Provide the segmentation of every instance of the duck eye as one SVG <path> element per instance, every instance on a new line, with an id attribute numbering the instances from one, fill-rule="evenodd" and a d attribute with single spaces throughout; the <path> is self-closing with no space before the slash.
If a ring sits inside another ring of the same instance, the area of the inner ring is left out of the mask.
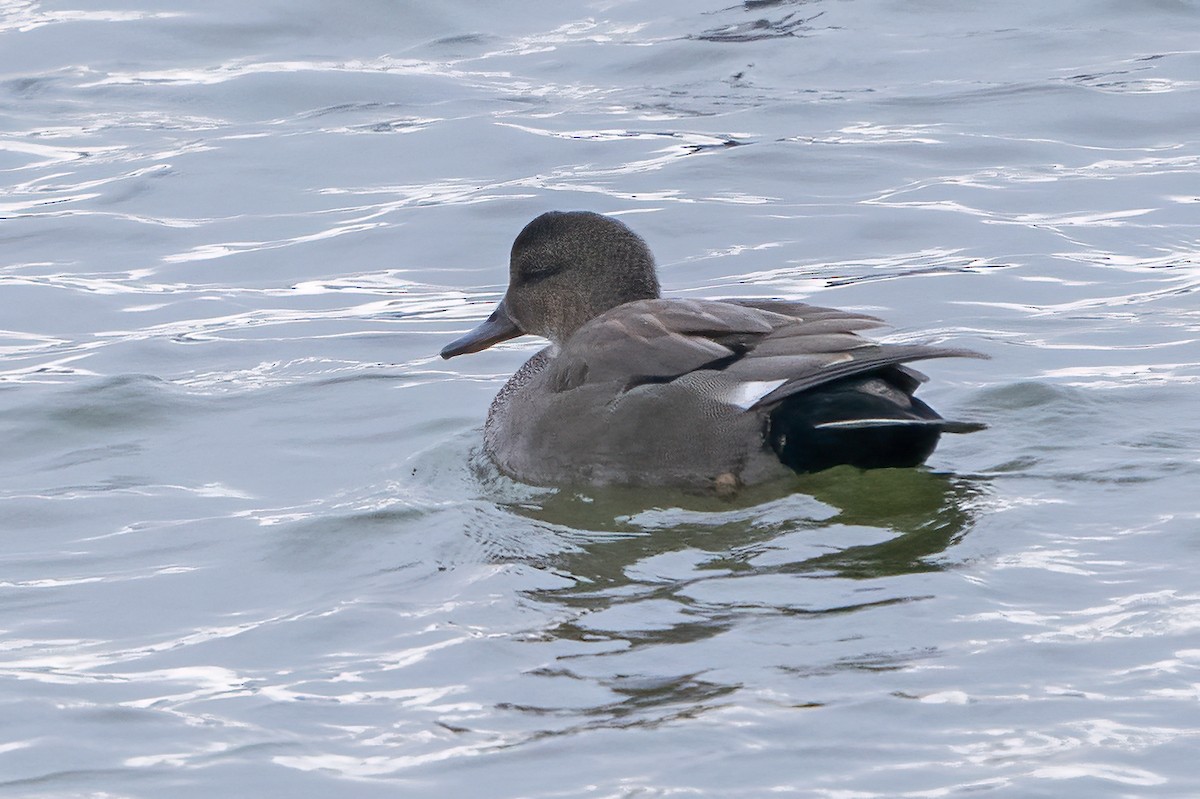
<path id="1" fill-rule="evenodd" d="M 536 283 L 559 273 L 565 268 L 565 263 L 557 259 L 546 258 L 544 259 L 530 259 L 522 263 L 519 274 L 522 283 Z"/>

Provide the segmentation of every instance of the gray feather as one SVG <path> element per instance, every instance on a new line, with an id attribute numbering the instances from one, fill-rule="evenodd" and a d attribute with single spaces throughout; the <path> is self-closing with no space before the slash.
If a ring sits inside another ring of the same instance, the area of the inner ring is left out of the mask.
<path id="1" fill-rule="evenodd" d="M 668 382 L 700 370 L 711 370 L 726 384 L 784 382 L 755 401 L 751 408 L 770 406 L 794 394 L 838 380 L 887 367 L 897 370 L 894 376 L 914 388 L 924 376 L 900 365 L 908 361 L 947 357 L 985 357 L 968 350 L 925 346 L 877 344 L 862 338 L 854 331 L 879 326 L 880 320 L 867 315 L 779 300 L 651 300 L 632 301 L 610 310 L 583 325 L 572 335 L 552 364 L 551 384 L 560 392 L 591 384 L 614 382 L 630 387 L 648 382 Z"/>

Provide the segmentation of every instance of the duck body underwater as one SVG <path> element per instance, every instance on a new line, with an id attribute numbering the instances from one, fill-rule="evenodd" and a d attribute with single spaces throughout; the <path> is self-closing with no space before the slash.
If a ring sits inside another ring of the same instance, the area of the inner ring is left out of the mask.
<path id="1" fill-rule="evenodd" d="M 656 485 L 724 490 L 845 464 L 865 469 L 918 466 L 932 454 L 943 432 L 970 432 L 983 426 L 946 420 L 912 394 L 926 378 L 906 363 L 943 357 L 987 357 L 967 349 L 872 342 L 857 333 L 884 324 L 870 315 L 775 299 L 661 299 L 653 257 L 644 241 L 619 220 L 591 212 L 546 212 L 529 223 L 513 242 L 507 294 L 485 322 L 441 350 L 443 359 L 473 352 L 526 333 L 545 337 L 552 343 L 529 359 L 505 384 L 492 403 L 484 429 L 484 452 L 511 478 L 537 485 Z"/>

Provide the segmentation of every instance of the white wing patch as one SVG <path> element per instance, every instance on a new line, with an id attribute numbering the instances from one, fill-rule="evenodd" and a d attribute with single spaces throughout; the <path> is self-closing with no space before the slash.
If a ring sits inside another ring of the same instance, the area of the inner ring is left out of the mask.
<path id="1" fill-rule="evenodd" d="M 843 363 L 854 360 L 853 354 L 849 353 L 842 353 L 842 354 L 832 357 L 826 362 L 821 364 L 821 368 L 828 368 Z M 864 343 L 856 346 L 857 349 L 865 346 L 870 346 L 871 342 L 864 341 Z"/>
<path id="2" fill-rule="evenodd" d="M 788 381 L 784 379 L 761 381 L 748 381 L 737 383 L 724 392 L 719 400 L 738 407 L 743 410 L 747 410 L 764 397 Z"/>

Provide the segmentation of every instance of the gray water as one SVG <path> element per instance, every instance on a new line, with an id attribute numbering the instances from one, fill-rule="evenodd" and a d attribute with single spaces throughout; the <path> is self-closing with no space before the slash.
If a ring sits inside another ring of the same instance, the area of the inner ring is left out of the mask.
<path id="1" fill-rule="evenodd" d="M 947 0 L 468 2 L 127 0 L 121 4 L 0 0 L 0 795 L 15 797 L 823 797 L 1192 797 L 1200 795 L 1200 303 L 1200 4 L 1191 0 L 966 3 Z M 483 317 L 504 287 L 508 246 L 525 221 L 550 208 L 617 213 L 654 247 L 670 295 L 789 297 L 880 314 L 894 325 L 883 337 L 978 348 L 993 360 L 934 362 L 922 396 L 946 415 L 989 423 L 988 432 L 947 438 L 924 469 L 860 473 L 843 468 L 726 500 L 666 492 L 542 490 L 507 481 L 479 456 L 480 429 L 491 395 L 540 343 L 529 338 L 446 364 L 437 349 Z"/>

